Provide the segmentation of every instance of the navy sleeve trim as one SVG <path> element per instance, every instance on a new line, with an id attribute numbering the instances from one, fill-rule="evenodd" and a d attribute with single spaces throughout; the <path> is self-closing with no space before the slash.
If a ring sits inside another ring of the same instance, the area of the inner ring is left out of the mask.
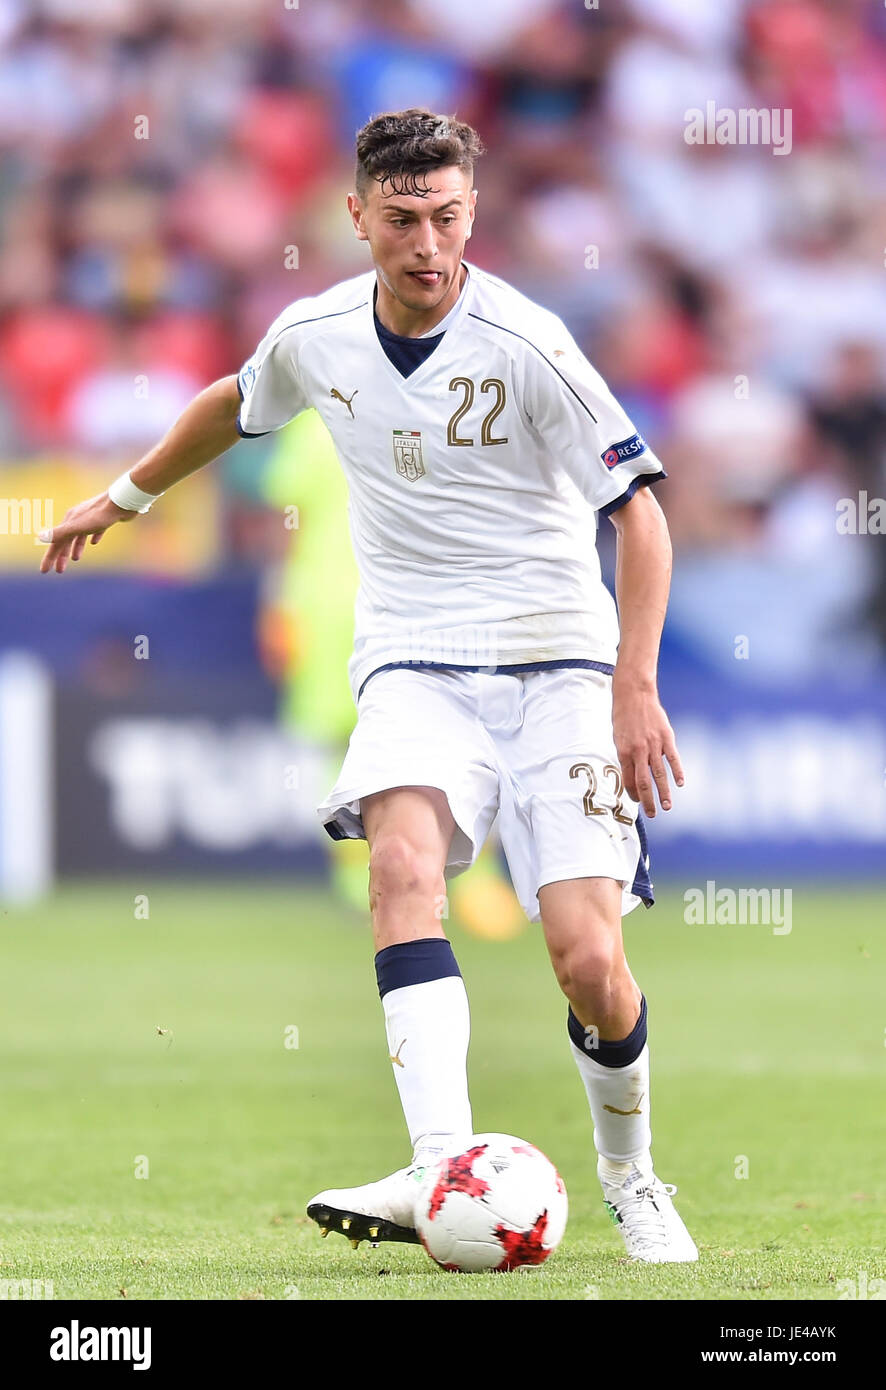
<path id="1" fill-rule="evenodd" d="M 650 485 L 667 478 L 667 473 L 663 469 L 656 474 L 643 474 L 635 477 L 626 491 L 617 498 L 599 510 L 599 516 L 609 517 L 629 501 L 633 497 L 640 487 Z"/>
<path id="2" fill-rule="evenodd" d="M 238 434 L 243 438 L 249 439 L 263 437 L 272 432 L 271 431 L 251 432 L 244 430 L 240 423 L 239 415 L 235 423 Z"/>
<path id="3" fill-rule="evenodd" d="M 474 313 L 469 313 L 468 317 L 512 334 L 532 348 L 553 371 L 590 417 L 594 424 L 598 423 L 597 418 L 574 389 L 537 345 L 523 335 L 502 325 L 486 319 Z"/>

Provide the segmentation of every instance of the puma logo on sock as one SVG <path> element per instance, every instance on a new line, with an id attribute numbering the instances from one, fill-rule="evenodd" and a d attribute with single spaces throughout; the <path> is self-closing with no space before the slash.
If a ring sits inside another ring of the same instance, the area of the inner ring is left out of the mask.
<path id="1" fill-rule="evenodd" d="M 641 1093 L 637 1100 L 635 1107 L 630 1110 L 623 1110 L 608 1104 L 604 1104 L 603 1109 L 611 1113 L 624 1116 L 635 1115 L 641 1115 L 640 1104 L 644 1093 Z"/>

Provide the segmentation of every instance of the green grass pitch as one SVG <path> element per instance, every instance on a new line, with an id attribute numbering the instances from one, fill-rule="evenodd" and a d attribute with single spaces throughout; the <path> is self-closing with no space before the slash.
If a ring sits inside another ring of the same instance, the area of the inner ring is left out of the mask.
<path id="1" fill-rule="evenodd" d="M 506 944 L 451 933 L 472 1002 L 471 1088 L 476 1129 L 515 1133 L 538 1144 L 561 1168 L 571 1201 L 564 1243 L 546 1265 L 521 1274 L 461 1276 L 439 1272 L 418 1247 L 352 1248 L 337 1234 L 323 1241 L 303 1210 L 317 1189 L 374 1180 L 408 1161 L 408 1146 L 387 1056 L 367 924 L 317 891 L 261 883 L 162 885 L 149 892 L 149 919 L 136 919 L 133 895 L 145 886 L 116 883 L 67 888 L 36 909 L 5 908 L 0 916 L 3 1140 L 0 1146 L 0 1279 L 51 1279 L 56 1299 L 835 1299 L 858 1281 L 886 1277 L 883 1071 L 886 1064 L 886 939 L 882 895 L 796 890 L 789 936 L 762 926 L 687 926 L 679 894 L 665 891 L 653 912 L 636 911 L 626 922 L 629 959 L 649 1001 L 655 1167 L 663 1180 L 679 1184 L 678 1206 L 701 1248 L 699 1265 L 656 1268 L 630 1265 L 601 1205 L 585 1097 L 567 1046 L 564 1002 L 555 985 L 537 927 Z"/>

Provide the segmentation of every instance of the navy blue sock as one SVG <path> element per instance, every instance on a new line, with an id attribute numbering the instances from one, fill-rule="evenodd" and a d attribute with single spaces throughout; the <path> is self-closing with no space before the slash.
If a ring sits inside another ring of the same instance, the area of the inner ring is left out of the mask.
<path id="1" fill-rule="evenodd" d="M 450 942 L 444 938 L 424 938 L 397 944 L 382 949 L 375 956 L 376 975 L 380 997 L 395 989 L 452 976 L 461 976 Z"/>
<path id="2" fill-rule="evenodd" d="M 590 1050 L 585 1047 L 587 1033 L 569 1006 L 567 1020 L 569 1036 L 575 1046 L 585 1052 L 597 1062 L 608 1067 L 625 1067 L 637 1059 L 647 1041 L 647 1008 L 645 996 L 641 996 L 640 1016 L 630 1034 L 622 1040 L 598 1040 L 596 1046 Z"/>

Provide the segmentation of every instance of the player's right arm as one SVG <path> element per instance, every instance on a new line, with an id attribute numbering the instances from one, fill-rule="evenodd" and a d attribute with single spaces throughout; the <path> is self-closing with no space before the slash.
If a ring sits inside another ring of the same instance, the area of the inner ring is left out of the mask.
<path id="1" fill-rule="evenodd" d="M 237 375 L 231 375 L 215 382 L 195 397 L 160 442 L 129 471 L 132 483 L 147 494 L 158 495 L 228 450 L 241 437 L 237 422 L 242 400 Z M 140 513 L 119 506 L 111 500 L 107 490 L 72 507 L 59 525 L 42 533 L 40 539 L 49 544 L 40 564 L 41 573 L 63 573 L 69 560 L 79 561 L 88 539 L 95 545 L 113 523 L 133 520 Z"/>

